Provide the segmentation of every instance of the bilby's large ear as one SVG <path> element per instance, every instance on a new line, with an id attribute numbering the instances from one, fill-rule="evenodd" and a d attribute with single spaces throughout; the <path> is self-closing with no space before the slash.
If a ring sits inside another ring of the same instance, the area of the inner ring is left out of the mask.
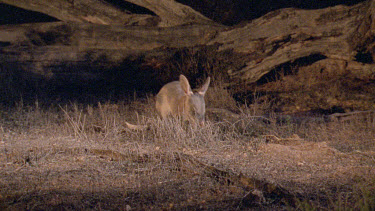
<path id="1" fill-rule="evenodd" d="M 184 75 L 180 75 L 179 82 L 180 80 L 180 84 L 182 89 L 186 95 L 191 95 L 194 93 L 191 90 L 190 84 L 189 83 L 187 79 Z"/>
<path id="2" fill-rule="evenodd" d="M 210 77 L 208 77 L 204 85 L 198 90 L 198 94 L 202 95 L 203 96 L 204 96 L 209 86 L 210 82 Z"/>

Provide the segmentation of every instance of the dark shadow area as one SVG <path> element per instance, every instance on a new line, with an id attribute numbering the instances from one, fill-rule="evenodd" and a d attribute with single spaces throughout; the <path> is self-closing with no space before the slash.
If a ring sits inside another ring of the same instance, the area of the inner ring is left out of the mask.
<path id="1" fill-rule="evenodd" d="M 60 20 L 42 13 L 27 10 L 9 5 L 2 3 L 0 3 L 0 25 L 11 24 L 35 23 L 40 22 L 55 22 Z"/>
<path id="2" fill-rule="evenodd" d="M 156 16 L 156 14 L 150 10 L 148 9 L 137 5 L 123 0 L 104 0 L 107 2 L 117 8 L 123 11 L 126 11 L 130 13 L 139 14 L 146 14 Z"/>
<path id="3" fill-rule="evenodd" d="M 37 101 L 41 105 L 63 104 L 73 102 L 95 105 L 99 102 L 117 102 L 126 100 L 134 100 L 134 95 L 141 98 L 150 95 L 156 95 L 162 86 L 172 81 L 178 80 L 180 74 L 184 74 L 188 79 L 193 89 L 201 86 L 208 76 L 219 78 L 222 73 L 215 69 L 226 70 L 219 65 L 226 65 L 225 61 L 219 61 L 214 58 L 223 58 L 217 55 L 217 46 L 206 48 L 192 49 L 188 48 L 178 49 L 169 49 L 168 54 L 161 54 L 157 50 L 146 55 L 135 55 L 126 57 L 121 60 L 114 60 L 114 55 L 121 54 L 121 51 L 91 50 L 84 52 L 78 52 L 73 49 L 58 48 L 54 49 L 47 47 L 56 43 L 60 45 L 71 42 L 71 29 L 63 25 L 45 32 L 32 32 L 28 33 L 30 43 L 10 51 L 0 49 L 0 56 L 5 59 L 0 62 L 0 105 L 13 106 L 20 102 L 31 105 Z M 71 51 L 75 58 L 74 60 L 59 58 L 59 49 Z M 229 63 L 230 55 L 227 55 Z"/>
<path id="4" fill-rule="evenodd" d="M 292 75 L 290 74 L 295 74 L 299 67 L 307 66 L 312 64 L 318 61 L 326 58 L 326 56 L 319 54 L 313 54 L 308 56 L 297 59 L 293 62 L 288 62 L 280 65 L 269 72 L 263 76 L 257 81 L 257 85 L 261 85 L 278 80 L 281 76 Z"/>
<path id="5" fill-rule="evenodd" d="M 104 53 L 99 51 L 86 52 L 83 60 L 75 61 L 61 61 L 57 60 L 45 61 L 41 60 L 19 61 L 15 61 L 11 62 L 7 61 L 0 62 L 0 104 L 7 106 L 13 106 L 20 102 L 29 105 L 33 105 L 37 100 L 40 105 L 64 104 L 72 102 L 95 105 L 99 102 L 114 102 L 130 100 L 134 100 L 135 96 L 142 98 L 150 94 L 155 95 L 164 84 L 178 79 L 180 74 L 184 74 L 183 70 L 176 69 L 182 63 L 186 63 L 185 59 L 179 58 L 185 51 L 181 51 L 171 52 L 171 57 L 164 60 L 153 57 L 147 57 L 143 55 L 133 56 L 128 57 L 119 62 L 115 62 Z M 193 88 L 202 82 L 200 77 L 203 73 L 203 67 L 202 70 L 188 75 Z M 42 40 L 38 37 L 35 41 L 34 45 L 39 46 L 44 46 L 46 42 L 55 42 L 55 39 L 49 39 L 50 36 L 46 35 L 47 38 Z M 10 56 L 16 58 L 22 57 L 27 49 Z M 65 40 L 64 37 L 51 36 L 58 40 Z"/>
<path id="6" fill-rule="evenodd" d="M 134 98 L 134 94 L 143 98 L 148 93 L 155 93 L 160 86 L 152 76 L 144 71 L 141 66 L 142 58 L 135 60 L 128 59 L 113 67 L 109 67 L 109 62 L 103 57 L 90 63 L 82 62 L 57 64 L 49 66 L 46 71 L 39 74 L 38 71 L 27 71 L 34 70 L 38 64 L 20 63 L 11 63 L 3 64 L 0 73 L 0 97 L 0 104 L 8 106 L 13 106 L 22 101 L 25 105 L 30 105 L 37 101 L 42 105 L 48 106 L 52 104 L 65 104 L 71 102 L 75 102 L 83 104 L 97 104 L 97 102 L 114 102 Z"/>
<path id="7" fill-rule="evenodd" d="M 374 62 L 372 55 L 370 52 L 360 51 L 356 54 L 355 59 L 355 61 L 368 64 L 373 64 Z"/>
<path id="8" fill-rule="evenodd" d="M 0 41 L 0 48 L 9 46 L 12 44 L 9 42 L 4 42 Z"/>
<path id="9" fill-rule="evenodd" d="M 257 0 L 255 1 L 241 0 L 178 0 L 178 2 L 188 5 L 215 21 L 221 23 L 225 25 L 235 25 L 243 21 L 251 20 L 262 16 L 269 12 L 279 9 L 284 8 L 291 8 L 289 7 L 304 9 L 317 9 L 329 7 L 337 5 L 342 4 L 350 6 L 364 1 L 366 0 L 334 0 L 328 1 L 314 0 L 310 1 L 302 0 Z"/>
<path id="10" fill-rule="evenodd" d="M 345 113 L 345 109 L 341 107 L 335 106 L 333 107 L 332 107 L 328 109 L 316 109 L 311 111 L 311 112 L 319 114 L 328 115 L 336 113 Z"/>
<path id="11" fill-rule="evenodd" d="M 262 209 L 281 209 L 290 206 L 278 201 L 263 204 L 250 197 L 232 196 L 221 197 L 217 195 L 216 199 L 205 201 L 204 198 L 198 199 L 182 188 L 180 187 L 180 183 L 177 183 L 164 186 L 157 185 L 152 187 L 144 187 L 141 189 L 130 189 L 125 187 L 123 191 L 117 190 L 87 191 L 82 190 L 62 191 L 57 190 L 30 192 L 21 195 L 9 196 L 0 200 L 0 209 L 31 210 L 44 210 L 129 210 L 131 207 L 131 210 L 237 210 Z M 189 201 L 189 196 L 195 199 Z M 224 186 L 223 189 L 229 188 Z"/>

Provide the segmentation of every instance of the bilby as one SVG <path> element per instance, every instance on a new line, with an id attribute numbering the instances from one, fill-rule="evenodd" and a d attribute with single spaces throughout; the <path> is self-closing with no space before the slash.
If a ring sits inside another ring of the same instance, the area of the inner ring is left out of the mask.
<path id="1" fill-rule="evenodd" d="M 210 77 L 208 77 L 202 87 L 196 91 L 193 92 L 190 85 L 188 79 L 184 75 L 180 75 L 179 81 L 174 81 L 167 84 L 163 86 L 159 92 L 156 97 L 156 109 L 160 116 L 164 119 L 169 116 L 180 117 L 184 120 L 195 122 L 199 122 L 203 126 L 205 119 L 205 102 L 204 97 L 210 83 Z"/>

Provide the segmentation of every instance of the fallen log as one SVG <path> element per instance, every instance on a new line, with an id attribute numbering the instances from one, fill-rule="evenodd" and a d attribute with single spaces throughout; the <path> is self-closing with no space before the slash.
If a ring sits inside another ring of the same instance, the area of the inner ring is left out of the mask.
<path id="1" fill-rule="evenodd" d="M 319 61 L 321 66 L 330 66 L 333 60 L 343 62 L 343 69 L 354 69 L 360 75 L 375 75 L 375 64 L 358 59 L 360 54 L 368 54 L 373 55 L 371 46 L 375 46 L 370 39 L 374 25 L 372 19 L 375 5 L 374 0 L 351 6 L 337 6 L 318 10 L 283 9 L 271 12 L 255 20 L 232 27 L 223 26 L 208 20 L 192 11 L 189 7 L 165 2 L 152 6 L 149 1 L 132 1 L 134 3 L 147 8 L 156 13 L 163 21 L 154 26 L 126 26 L 112 22 L 84 21 L 79 11 L 73 18 L 75 22 L 47 23 L 38 23 L 0 27 L 1 61 L 6 64 L 9 60 L 15 63 L 30 63 L 26 70 L 40 74 L 46 73 L 53 78 L 54 71 L 65 71 L 60 68 L 56 70 L 50 69 L 60 64 L 73 63 L 91 63 L 93 67 L 95 62 L 86 59 L 93 52 L 100 54 L 109 67 L 114 61 L 119 62 L 128 56 L 140 57 L 153 54 L 153 59 L 164 62 L 166 58 L 172 58 L 171 51 L 178 49 L 191 48 L 197 51 L 213 46 L 214 51 L 219 53 L 205 57 L 217 56 L 210 61 L 220 61 L 225 54 L 227 62 L 220 69 L 226 85 L 236 93 L 251 91 L 250 85 L 255 83 L 272 70 L 282 69 L 284 65 L 291 64 L 297 68 L 304 65 L 308 65 Z M 36 11 L 35 5 L 24 0 L 15 2 L 5 1 L 7 3 Z M 44 10 L 47 15 L 54 7 L 52 2 L 50 7 L 38 0 L 38 11 Z M 180 16 L 177 22 L 171 22 L 172 17 L 168 17 L 166 10 L 161 8 L 167 6 L 176 13 L 172 16 Z M 55 18 L 60 14 L 56 8 L 53 12 Z M 73 5 L 80 3 L 87 1 L 73 1 Z M 72 74 L 82 68 L 73 69 Z M 70 20 L 67 14 L 66 19 L 60 18 L 66 21 Z"/>

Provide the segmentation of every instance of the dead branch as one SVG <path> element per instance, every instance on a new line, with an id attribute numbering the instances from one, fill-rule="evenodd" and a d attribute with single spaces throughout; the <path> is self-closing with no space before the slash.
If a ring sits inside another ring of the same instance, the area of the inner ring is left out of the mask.
<path id="1" fill-rule="evenodd" d="M 371 110 L 367 111 L 358 111 L 342 113 L 335 113 L 328 116 L 328 118 L 330 121 L 337 122 L 341 122 L 360 121 L 368 121 L 366 120 L 374 121 L 375 119 L 375 112 L 374 110 Z"/>
<path id="2" fill-rule="evenodd" d="M 252 178 L 242 174 L 237 174 L 228 170 L 224 171 L 217 168 L 211 165 L 208 165 L 202 162 L 190 155 L 181 153 L 177 153 L 176 156 L 183 162 L 188 162 L 194 166 L 198 169 L 203 169 L 203 173 L 209 177 L 213 178 L 218 181 L 227 184 L 235 185 L 243 188 L 249 192 L 247 199 L 253 202 L 265 199 L 266 200 L 281 201 L 292 206 L 295 202 L 295 197 L 290 192 L 276 184 L 254 178 Z"/>

